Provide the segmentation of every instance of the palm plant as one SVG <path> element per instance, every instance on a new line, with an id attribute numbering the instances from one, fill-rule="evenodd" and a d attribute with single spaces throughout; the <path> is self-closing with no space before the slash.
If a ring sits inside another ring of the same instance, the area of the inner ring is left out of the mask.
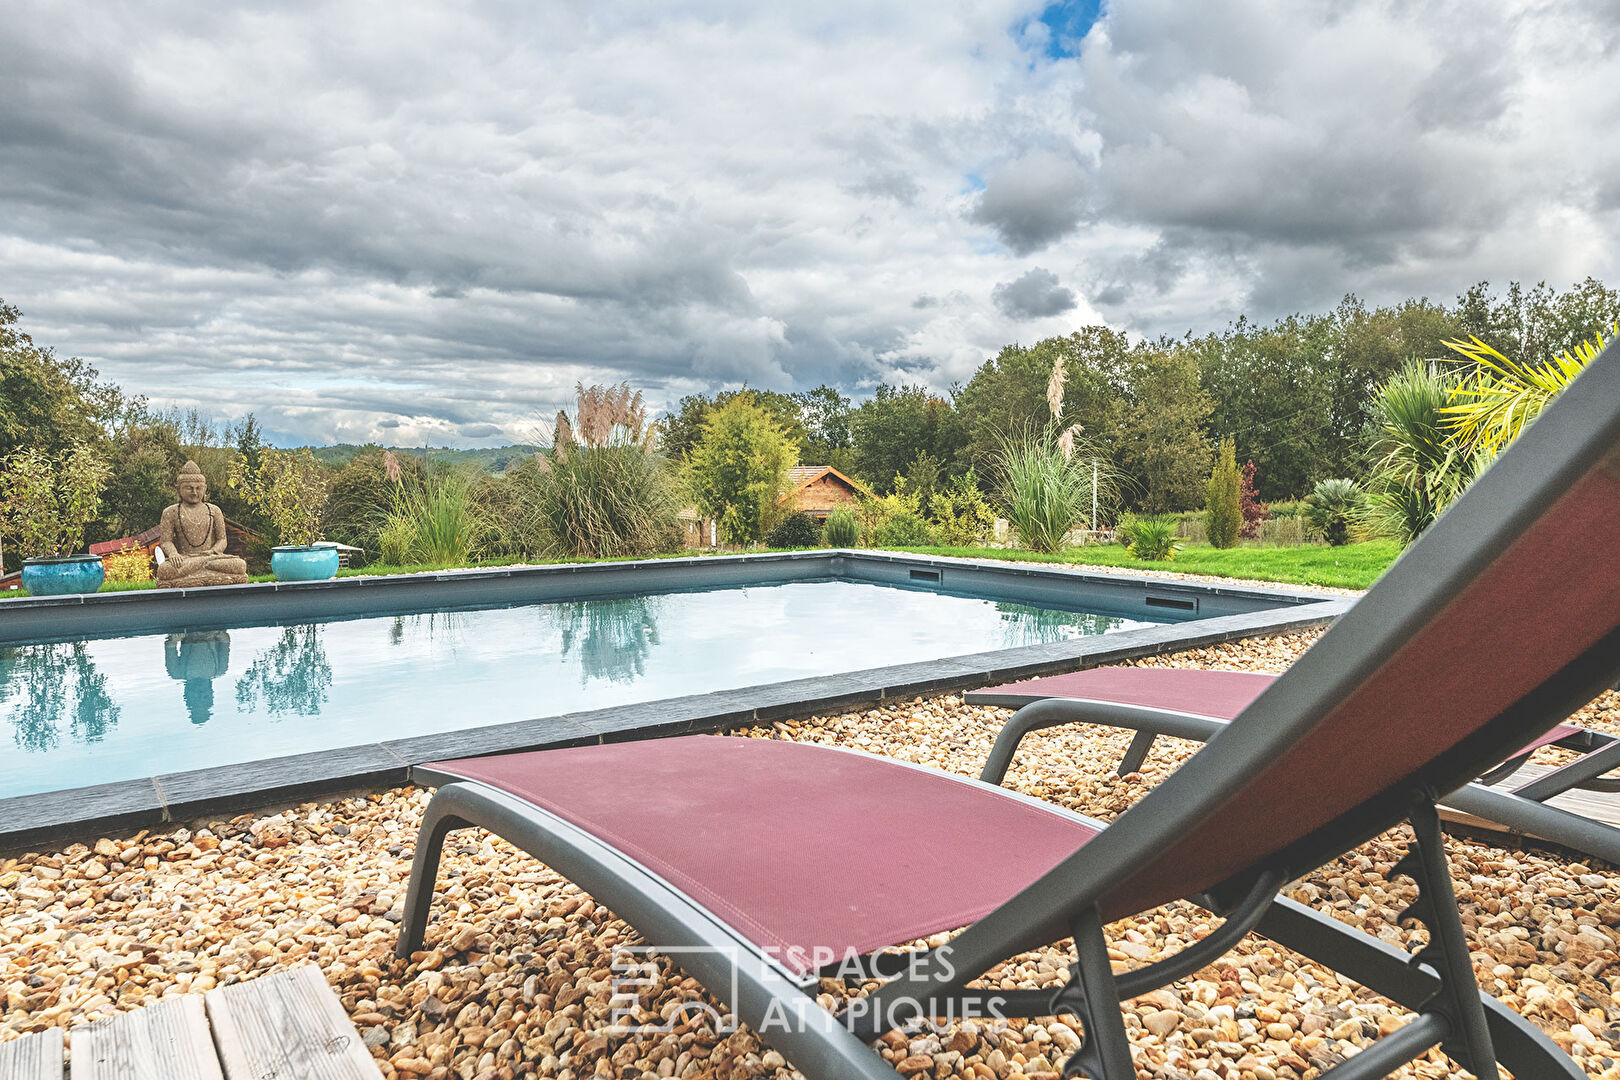
<path id="1" fill-rule="evenodd" d="M 1452 340 L 1443 344 L 1475 365 L 1474 375 L 1455 390 L 1456 401 L 1445 408 L 1451 430 L 1467 449 L 1500 452 L 1602 351 L 1606 341 L 1601 331 L 1595 334 L 1595 341 L 1584 342 L 1543 365 L 1534 365 L 1514 360 L 1472 335 L 1467 342 Z M 1609 337 L 1620 336 L 1620 320 L 1610 325 Z"/>
<path id="2" fill-rule="evenodd" d="M 1378 426 L 1371 450 L 1379 458 L 1373 469 L 1373 490 L 1367 501 L 1367 519 L 1375 531 L 1410 544 L 1450 503 L 1455 500 L 1490 459 L 1490 450 L 1469 451 L 1452 438 L 1445 417 L 1459 390 L 1459 381 L 1429 365 L 1412 359 L 1378 390 L 1374 403 Z"/>
<path id="3" fill-rule="evenodd" d="M 1130 515 L 1120 521 L 1115 531 L 1124 539 L 1127 551 L 1136 557 L 1148 561 L 1171 561 L 1183 545 L 1183 541 L 1178 535 L 1178 519 L 1173 515 L 1136 516 Z"/>
<path id="4" fill-rule="evenodd" d="M 1351 528 L 1360 522 L 1366 513 L 1367 497 L 1351 479 L 1327 479 L 1317 483 L 1304 504 L 1304 515 L 1308 523 L 1320 531 L 1330 545 L 1339 546 L 1349 542 Z"/>

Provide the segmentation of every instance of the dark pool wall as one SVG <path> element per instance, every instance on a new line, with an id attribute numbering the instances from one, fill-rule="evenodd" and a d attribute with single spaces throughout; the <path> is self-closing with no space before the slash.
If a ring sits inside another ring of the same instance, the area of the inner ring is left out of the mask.
<path id="1" fill-rule="evenodd" d="M 320 582 L 269 583 L 196 589 L 150 590 L 0 601 L 0 644 L 55 641 L 176 630 L 204 630 L 477 607 L 775 583 L 836 579 L 942 590 L 1043 606 L 1094 606 L 1131 618 L 1167 622 L 1235 615 L 1323 601 L 1324 594 L 1308 590 L 1189 583 L 1036 565 L 1024 566 L 884 552 L 831 550 L 760 555 L 714 556 L 607 563 L 452 571 L 436 574 L 352 577 Z"/>

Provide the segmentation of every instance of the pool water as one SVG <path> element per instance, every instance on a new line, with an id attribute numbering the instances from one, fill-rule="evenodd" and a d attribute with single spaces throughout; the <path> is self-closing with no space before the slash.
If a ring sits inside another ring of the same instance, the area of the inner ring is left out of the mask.
<path id="1" fill-rule="evenodd" d="M 1021 646 L 1153 625 L 1103 613 L 1069 611 L 862 583 L 817 581 L 632 597 L 6 647 L 0 645 L 0 737 L 11 743 L 0 756 L 0 798 L 626 704 Z"/>

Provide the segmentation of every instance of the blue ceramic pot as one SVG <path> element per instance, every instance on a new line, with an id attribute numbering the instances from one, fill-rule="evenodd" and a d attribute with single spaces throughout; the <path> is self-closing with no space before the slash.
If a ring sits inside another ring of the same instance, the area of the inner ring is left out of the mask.
<path id="1" fill-rule="evenodd" d="M 271 566 L 274 576 L 281 581 L 304 581 L 325 580 L 334 577 L 339 567 L 339 553 L 335 546 L 320 545 L 300 546 L 276 546 L 272 549 Z"/>
<path id="2" fill-rule="evenodd" d="M 25 559 L 22 570 L 22 585 L 32 595 L 37 596 L 88 593 L 97 591 L 103 583 L 105 576 L 101 558 L 94 555 L 78 555 L 54 558 Z"/>

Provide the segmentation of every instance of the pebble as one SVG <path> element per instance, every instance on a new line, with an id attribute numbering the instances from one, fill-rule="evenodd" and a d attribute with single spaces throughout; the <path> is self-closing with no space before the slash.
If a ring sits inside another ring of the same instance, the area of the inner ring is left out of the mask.
<path id="1" fill-rule="evenodd" d="M 309 961 L 320 965 L 388 1080 L 488 1080 L 676 1077 L 682 1080 L 790 1080 L 792 1064 L 746 1029 L 733 1031 L 696 1006 L 719 1007 L 696 982 L 663 960 L 640 1002 L 644 1019 L 679 1018 L 672 1031 L 612 1035 L 613 949 L 640 941 L 631 929 L 555 873 L 495 837 L 471 830 L 453 835 L 444 857 L 431 948 L 404 963 L 391 958 L 417 828 L 428 792 L 402 788 L 0 858 L 0 1040 L 49 1027 L 73 1027 L 177 993 L 196 993 Z M 1525 847 L 1451 838 L 1448 848 L 1475 967 L 1483 985 L 1570 1050 L 1590 1076 L 1620 1080 L 1620 932 L 1620 879 L 1609 868 Z M 1140 1075 L 1159 1080 L 1307 1080 L 1406 1022 L 1406 1015 L 1303 957 L 1252 935 L 1210 968 L 1126 1004 Z M 850 747 L 975 776 L 1007 713 L 942 695 L 746 729 L 734 734 Z M 1037 731 L 1022 747 L 1007 786 L 1107 820 L 1122 811 L 1186 760 L 1196 747 L 1164 738 L 1138 773 L 1122 778 L 1112 772 L 1130 739 L 1113 729 L 1082 727 Z M 883 1051 L 903 1075 L 940 1080 L 1052 1080 L 1080 1038 L 1070 1023 L 1039 1018 L 890 1037 Z M 1411 882 L 1390 876 L 1409 836 L 1397 828 L 1289 886 L 1290 894 L 1374 935 L 1402 940 L 1393 919 L 1413 897 Z M 1185 904 L 1173 904 L 1108 928 L 1116 961 L 1132 967 L 1173 952 L 1210 932 L 1216 920 Z M 1315 638 L 1306 633 L 1217 645 L 1134 664 L 1282 672 Z M 1020 954 L 985 977 L 1005 989 L 1051 987 L 1063 979 L 1070 959 L 1060 948 Z M 1620 733 L 1620 694 L 1609 694 L 1577 715 L 1575 723 Z M 1403 1080 L 1452 1076 L 1449 1061 L 1434 1055 L 1394 1073 Z M 867 987 L 824 982 L 820 998 L 830 1007 Z M 1556 765 L 1563 750 L 1536 758 Z"/>

